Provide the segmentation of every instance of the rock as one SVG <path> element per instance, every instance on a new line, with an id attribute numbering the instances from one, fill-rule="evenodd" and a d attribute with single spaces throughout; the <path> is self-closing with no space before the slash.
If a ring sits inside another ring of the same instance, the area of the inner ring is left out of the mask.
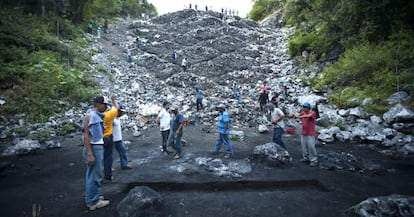
<path id="1" fill-rule="evenodd" d="M 21 155 L 28 154 L 36 150 L 41 148 L 40 144 L 38 141 L 26 139 L 24 139 L 20 141 L 14 146 L 10 146 L 5 149 L 2 153 L 2 156 Z"/>
<path id="2" fill-rule="evenodd" d="M 335 138 L 342 142 L 348 141 L 352 141 L 354 136 L 353 135 L 351 132 L 347 131 L 340 131 L 336 133 Z"/>
<path id="3" fill-rule="evenodd" d="M 388 111 L 387 112 L 383 114 L 383 118 L 387 123 L 400 122 L 406 122 L 413 121 L 414 119 L 414 112 L 400 104 L 397 104 Z"/>
<path id="4" fill-rule="evenodd" d="M 287 151 L 279 145 L 275 143 L 265 143 L 267 144 L 256 146 L 254 149 L 252 157 L 255 160 L 266 163 L 267 164 L 274 167 L 279 167 L 291 165 L 292 158 L 291 157 Z"/>
<path id="5" fill-rule="evenodd" d="M 365 111 L 364 109 L 360 107 L 355 107 L 357 108 L 352 108 L 351 107 L 350 112 L 349 114 L 357 117 L 363 117 L 365 115 Z"/>
<path id="6" fill-rule="evenodd" d="M 385 101 L 389 104 L 390 104 L 390 105 L 399 103 L 401 101 L 410 99 L 409 98 L 409 94 L 407 92 L 403 91 L 398 91 L 400 92 L 397 92 L 388 97 Z"/>
<path id="7" fill-rule="evenodd" d="M 269 128 L 265 125 L 264 124 L 260 124 L 258 127 L 258 132 L 261 133 L 265 133 L 269 132 Z"/>
<path id="8" fill-rule="evenodd" d="M 52 149 L 61 148 L 62 146 L 60 142 L 58 141 L 50 140 L 45 142 L 46 149 Z"/>
<path id="9" fill-rule="evenodd" d="M 379 197 L 373 197 L 369 198 L 354 206 L 350 208 L 346 211 L 347 216 L 351 217 L 358 216 L 362 217 L 385 216 L 396 216 L 405 217 L 414 216 L 414 197 L 412 196 L 398 195 L 394 194 L 394 195 Z"/>
<path id="10" fill-rule="evenodd" d="M 128 194 L 117 206 L 118 215 L 121 217 L 139 217 L 154 216 L 152 217 L 162 216 L 159 210 L 163 203 L 163 199 L 159 193 L 148 187 L 144 186 L 139 186 L 130 190 Z"/>
<path id="11" fill-rule="evenodd" d="M 340 130 L 338 127 L 332 127 L 329 129 L 321 129 L 317 138 L 318 140 L 329 143 L 334 141 L 334 136 L 341 131 Z"/>
<path id="12" fill-rule="evenodd" d="M 213 173 L 214 175 L 222 177 L 222 176 L 226 176 L 238 178 L 242 177 L 242 174 L 246 174 L 251 172 L 252 168 L 249 160 L 232 160 L 227 163 L 223 162 L 223 160 L 218 158 L 217 159 L 213 158 L 205 157 L 199 157 L 195 159 L 196 166 L 197 165 L 201 168 L 202 168 L 208 172 Z"/>

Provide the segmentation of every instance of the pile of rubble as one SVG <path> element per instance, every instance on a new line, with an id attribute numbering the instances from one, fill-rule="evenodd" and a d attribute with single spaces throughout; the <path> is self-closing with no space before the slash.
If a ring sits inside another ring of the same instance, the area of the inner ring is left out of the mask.
<path id="1" fill-rule="evenodd" d="M 110 47 L 104 45 L 97 40 L 86 50 L 96 53 L 92 58 L 91 68 L 97 71 L 96 78 L 102 85 L 104 95 L 114 94 L 127 110 L 128 116 L 123 116 L 125 129 L 132 131 L 134 135 L 139 136 L 142 129 L 155 126 L 154 117 L 159 111 L 163 101 L 168 101 L 181 105 L 180 110 L 191 123 L 201 123 L 207 129 L 215 124 L 217 113 L 213 108 L 218 104 L 225 104 L 231 117 L 234 136 L 243 137 L 243 129 L 250 128 L 255 131 L 263 115 L 257 109 L 258 88 L 266 80 L 272 89 L 272 94 L 278 94 L 281 105 L 287 113 L 297 113 L 301 108 L 301 104 L 306 101 L 318 106 L 320 117 L 318 121 L 319 140 L 326 142 L 338 141 L 375 143 L 388 150 L 384 152 L 414 154 L 414 145 L 413 128 L 414 112 L 399 104 L 381 117 L 368 115 L 362 107 L 347 109 L 339 109 L 328 104 L 325 97 L 313 93 L 309 87 L 304 85 L 300 77 L 316 70 L 300 68 L 299 64 L 287 54 L 287 39 L 294 29 L 290 28 L 270 29 L 236 16 L 224 16 L 220 13 L 211 11 L 184 10 L 157 17 L 151 20 L 119 20 L 107 37 L 112 42 Z M 70 109 L 60 116 L 49 118 L 49 122 L 30 126 L 21 121 L 5 120 L 0 133 L 2 139 L 21 136 L 9 134 L 16 128 L 27 127 L 30 135 L 35 135 L 39 129 L 52 129 L 51 136 L 59 135 L 58 129 L 64 125 L 79 126 L 86 110 L 91 106 L 87 103 L 82 103 L 79 107 Z M 199 88 L 205 93 L 204 110 L 198 113 L 195 108 L 195 88 Z M 134 49 L 131 63 L 127 62 L 127 47 L 134 47 L 138 39 L 140 47 Z M 299 127 L 299 120 L 286 120 L 289 126 Z M 106 68 L 113 79 L 108 79 L 108 74 L 99 73 L 98 68 Z M 184 57 L 188 62 L 186 71 L 179 64 Z M 115 55 L 111 50 L 121 50 L 123 56 Z M 176 63 L 171 56 L 175 51 L 177 55 Z M 408 93 L 408 101 L 412 98 Z"/>

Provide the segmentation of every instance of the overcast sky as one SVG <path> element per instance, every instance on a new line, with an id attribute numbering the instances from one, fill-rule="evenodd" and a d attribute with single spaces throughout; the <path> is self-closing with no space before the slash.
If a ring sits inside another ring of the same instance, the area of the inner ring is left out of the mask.
<path id="1" fill-rule="evenodd" d="M 211 10 L 211 8 L 216 11 L 220 11 L 222 7 L 223 8 L 234 9 L 235 11 L 239 10 L 239 16 L 244 17 L 249 13 L 253 5 L 253 0 L 147 0 L 151 3 L 156 7 L 159 14 L 160 15 L 167 13 L 172 12 L 178 11 L 184 9 L 185 7 L 188 8 L 191 2 L 193 9 L 195 4 L 197 4 L 199 10 L 205 10 L 206 4 Z"/>

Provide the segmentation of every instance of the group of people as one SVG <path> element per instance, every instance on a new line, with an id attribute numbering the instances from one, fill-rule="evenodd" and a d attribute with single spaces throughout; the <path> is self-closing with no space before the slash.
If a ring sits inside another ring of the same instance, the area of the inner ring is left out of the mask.
<path id="1" fill-rule="evenodd" d="M 301 112 L 297 114 L 289 114 L 288 117 L 291 118 L 297 118 L 301 119 L 302 124 L 301 145 L 302 153 L 302 157 L 301 161 L 309 163 L 310 166 L 316 166 L 318 162 L 316 148 L 315 149 L 316 139 L 316 121 L 317 117 L 315 111 L 311 109 L 311 105 L 309 102 L 305 102 L 302 106 L 303 107 Z M 264 81 L 262 86 L 259 89 L 259 99 L 258 99 L 261 111 L 269 110 L 270 114 L 271 123 L 273 126 L 273 136 L 272 141 L 286 150 L 288 149 L 282 139 L 284 133 L 285 125 L 283 121 L 286 115 L 284 113 L 278 106 L 278 99 L 276 95 L 272 96 L 270 103 L 268 94 L 271 89 L 268 85 L 266 81 Z"/>
<path id="2" fill-rule="evenodd" d="M 84 146 L 83 155 L 87 165 L 85 180 L 85 185 L 86 189 L 85 196 L 86 205 L 88 206 L 89 210 L 93 210 L 107 206 L 110 202 L 109 200 L 105 200 L 101 194 L 101 186 L 103 182 L 107 182 L 113 179 L 112 173 L 113 157 L 113 149 L 115 148 L 119 154 L 120 158 L 121 169 L 132 169 L 131 165 L 129 164 L 122 138 L 122 133 L 121 124 L 119 118 L 123 113 L 123 108 L 118 105 L 115 96 L 111 97 L 113 106 L 108 110 L 110 103 L 104 96 L 98 96 L 93 101 L 93 108 L 87 111 L 82 125 Z"/>
<path id="3" fill-rule="evenodd" d="M 116 97 L 112 97 L 112 106 L 109 110 L 108 108 L 111 103 L 103 96 L 99 96 L 94 99 L 93 104 L 93 108 L 87 111 L 83 123 L 83 130 L 84 148 L 83 155 L 87 166 L 85 179 L 86 187 L 85 200 L 89 210 L 94 210 L 109 205 L 110 201 L 105 199 L 101 194 L 101 184 L 112 180 L 113 150 L 115 148 L 119 154 L 120 158 L 121 169 L 131 169 L 122 139 L 122 135 L 121 126 L 119 118 L 123 112 L 123 108 L 116 102 Z M 161 146 L 161 151 L 167 155 L 172 153 L 173 159 L 180 159 L 182 156 L 181 142 L 185 124 L 185 119 L 183 114 L 179 110 L 179 105 L 170 103 L 166 101 L 158 115 L 156 121 L 160 130 L 162 139 Z M 312 166 L 316 166 L 318 162 L 317 154 L 315 146 L 316 138 L 316 114 L 311 108 L 311 104 L 306 102 L 302 105 L 303 109 L 299 114 L 288 114 L 289 118 L 300 118 L 302 122 L 301 149 L 303 158 L 300 160 L 308 163 Z M 233 154 L 233 148 L 230 136 L 230 127 L 231 123 L 229 115 L 224 105 L 220 104 L 215 107 L 219 114 L 218 123 L 218 137 L 215 145 L 212 151 L 212 155 L 218 155 L 224 142 L 226 151 L 225 158 L 230 158 Z M 279 145 L 286 150 L 288 149 L 282 139 L 285 126 L 283 120 L 286 116 L 282 110 L 277 106 L 277 97 L 274 97 L 266 106 L 270 113 L 271 121 L 274 127 L 273 132 L 273 142 Z M 197 110 L 202 109 L 203 92 L 198 88 L 196 90 L 196 98 Z M 265 93 L 268 89 L 265 84 L 261 90 Z M 173 147 L 173 151 L 169 151 L 169 147 Z"/>
<path id="4" fill-rule="evenodd" d="M 108 33 L 109 27 L 109 22 L 108 18 L 105 18 L 104 20 L 103 27 L 103 31 L 104 33 Z M 93 34 L 93 26 L 94 26 L 92 21 L 90 21 L 87 25 L 87 32 L 91 34 Z M 100 38 L 101 36 L 102 29 L 101 25 L 98 25 L 96 28 L 96 32 L 97 38 Z"/>

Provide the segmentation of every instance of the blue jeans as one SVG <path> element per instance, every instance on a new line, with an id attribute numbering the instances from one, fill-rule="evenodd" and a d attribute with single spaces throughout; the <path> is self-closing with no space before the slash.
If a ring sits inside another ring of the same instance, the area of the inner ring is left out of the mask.
<path id="1" fill-rule="evenodd" d="M 183 133 L 182 129 L 176 138 L 175 137 L 175 133 L 172 131 L 171 130 L 170 136 L 171 138 L 170 137 L 170 142 L 171 146 L 175 149 L 176 153 L 181 156 L 181 141 Z"/>
<path id="2" fill-rule="evenodd" d="M 284 134 L 284 130 L 280 127 L 275 127 L 273 133 L 273 142 L 279 145 L 285 149 L 286 151 L 287 149 L 282 139 L 282 135 Z"/>
<path id="3" fill-rule="evenodd" d="M 116 149 L 119 154 L 121 166 L 121 168 L 127 166 L 128 164 L 128 160 L 125 148 L 122 140 L 120 141 L 118 141 L 114 142 L 115 149 Z"/>
<path id="4" fill-rule="evenodd" d="M 198 98 L 197 100 L 196 98 L 196 103 L 197 111 L 199 111 L 200 107 L 202 109 L 203 108 L 202 101 L 203 99 L 202 98 Z"/>
<path id="5" fill-rule="evenodd" d="M 228 154 L 232 155 L 233 153 L 232 144 L 229 138 L 229 134 L 223 133 L 219 133 L 219 138 L 218 136 L 217 142 L 215 146 L 215 152 L 219 152 L 221 148 L 223 142 L 224 142 L 226 146 L 226 150 Z"/>
<path id="6" fill-rule="evenodd" d="M 102 175 L 102 170 L 103 154 L 104 150 L 102 145 L 91 145 L 91 147 L 95 160 L 95 164 L 90 166 L 87 161 L 87 152 L 85 148 L 84 148 L 83 152 L 83 156 L 85 163 L 86 161 L 87 168 L 86 166 L 85 185 L 86 189 L 85 193 L 85 197 L 86 205 L 89 206 L 96 204 L 99 200 L 99 198 L 101 194 L 101 184 L 103 173 Z"/>
<path id="7" fill-rule="evenodd" d="M 107 137 L 104 137 L 104 178 L 107 179 L 112 179 L 112 174 L 113 156 L 113 150 L 114 148 L 113 137 L 111 136 Z"/>
<path id="8" fill-rule="evenodd" d="M 161 131 L 162 141 L 162 147 L 163 151 L 166 151 L 167 149 L 166 145 L 167 143 L 170 132 L 170 130 L 164 130 L 166 131 Z"/>

